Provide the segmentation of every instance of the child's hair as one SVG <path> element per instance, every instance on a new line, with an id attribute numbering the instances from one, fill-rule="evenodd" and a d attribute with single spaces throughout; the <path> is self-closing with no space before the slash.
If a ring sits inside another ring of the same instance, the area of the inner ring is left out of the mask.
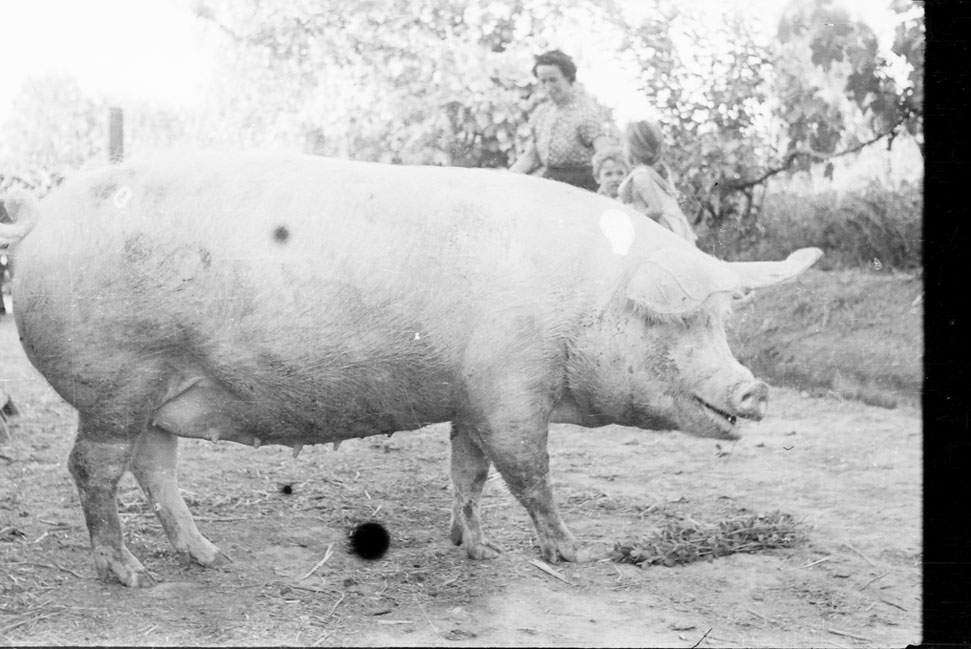
<path id="1" fill-rule="evenodd" d="M 611 161 L 616 162 L 629 169 L 629 163 L 625 158 L 621 149 L 617 147 L 611 147 L 595 154 L 592 159 L 593 175 L 595 179 L 599 179 L 601 169 L 606 162 Z"/>
<path id="2" fill-rule="evenodd" d="M 656 164 L 661 160 L 663 152 L 663 135 L 658 125 L 650 121 L 644 120 L 627 124 L 625 135 L 631 160 L 629 161 L 631 165 L 641 164 L 652 165 Z"/>

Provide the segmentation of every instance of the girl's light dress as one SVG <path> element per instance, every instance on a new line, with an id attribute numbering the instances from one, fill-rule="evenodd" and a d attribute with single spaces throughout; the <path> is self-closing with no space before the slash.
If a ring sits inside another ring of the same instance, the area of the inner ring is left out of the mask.
<path id="1" fill-rule="evenodd" d="M 697 238 L 690 226 L 678 203 L 676 190 L 668 179 L 663 176 L 652 166 L 642 164 L 636 166 L 623 181 L 618 191 L 618 199 L 622 202 L 630 205 L 650 218 L 694 244 Z"/>

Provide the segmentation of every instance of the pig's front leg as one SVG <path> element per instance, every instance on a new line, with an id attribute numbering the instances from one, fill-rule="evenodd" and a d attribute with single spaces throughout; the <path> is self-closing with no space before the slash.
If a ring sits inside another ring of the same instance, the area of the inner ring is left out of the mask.
<path id="1" fill-rule="evenodd" d="M 512 493 L 528 512 L 536 529 L 541 557 L 549 562 L 556 562 L 561 559 L 572 562 L 581 561 L 580 551 L 573 536 L 563 522 L 554 502 L 549 474 L 549 456 L 546 448 L 548 429 L 546 421 L 514 420 L 495 424 L 489 431 L 483 433 L 483 445 Z"/>
<path id="2" fill-rule="evenodd" d="M 535 525 L 541 556 L 548 561 L 580 561 L 580 554 L 576 541 L 563 522 L 554 502 L 549 474 L 549 457 L 547 449 L 548 419 L 551 407 L 543 398 L 529 396 L 529 386 L 515 381 L 515 377 L 523 377 L 526 373 L 517 373 L 512 379 L 508 376 L 497 386 L 492 386 L 477 393 L 487 395 L 488 401 L 478 405 L 477 416 L 473 416 L 472 437 L 499 471 L 511 492 L 526 509 Z"/>
<path id="3" fill-rule="evenodd" d="M 581 557 L 576 541 L 564 524 L 555 505 L 549 475 L 549 457 L 547 449 L 548 423 L 557 396 L 561 391 L 565 351 L 531 320 L 510 318 L 506 315 L 475 331 L 465 352 L 461 420 L 468 422 L 468 430 L 472 439 L 499 471 L 511 492 L 526 509 L 535 525 L 541 556 L 548 561 L 579 561 Z"/>

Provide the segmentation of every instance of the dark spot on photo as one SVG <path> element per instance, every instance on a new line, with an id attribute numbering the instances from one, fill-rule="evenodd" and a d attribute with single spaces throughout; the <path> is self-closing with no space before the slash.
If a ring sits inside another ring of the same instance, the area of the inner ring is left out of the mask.
<path id="1" fill-rule="evenodd" d="M 288 228 L 284 225 L 279 225 L 274 231 L 273 236 L 275 240 L 281 243 L 286 242 L 290 235 Z"/>
<path id="2" fill-rule="evenodd" d="M 383 525 L 377 522 L 372 521 L 358 525 L 353 531 L 350 539 L 351 549 L 353 553 L 366 560 L 378 560 L 386 553 L 390 545 L 390 535 Z"/>
<path id="3" fill-rule="evenodd" d="M 202 263 L 204 268 L 209 268 L 211 265 L 211 254 L 209 250 L 204 247 L 200 247 L 199 250 L 200 259 Z"/>

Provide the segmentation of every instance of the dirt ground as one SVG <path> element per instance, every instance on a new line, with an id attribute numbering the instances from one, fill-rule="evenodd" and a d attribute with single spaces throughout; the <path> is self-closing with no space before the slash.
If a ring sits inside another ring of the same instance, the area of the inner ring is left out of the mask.
<path id="1" fill-rule="evenodd" d="M 727 443 L 619 427 L 592 429 L 554 425 L 550 442 L 552 472 L 560 508 L 573 533 L 604 557 L 591 563 L 556 565 L 562 581 L 535 567 L 531 522 L 496 475 L 489 477 L 483 511 L 486 529 L 506 550 L 496 561 L 472 562 L 448 541 L 450 494 L 447 426 L 344 443 L 339 450 L 310 446 L 295 460 L 288 449 L 182 441 L 181 487 L 202 531 L 235 560 L 219 570 L 181 564 L 131 476 L 124 478 L 119 497 L 129 547 L 159 580 L 154 589 L 134 590 L 96 580 L 77 493 L 65 465 L 77 418 L 30 366 L 20 348 L 12 317 L 0 318 L 0 381 L 21 410 L 0 446 L 0 643 L 7 644 L 490 646 L 900 647 L 921 641 L 921 421 L 919 408 L 905 403 L 892 410 L 830 396 L 774 388 L 767 419 L 744 429 L 742 441 Z M 677 567 L 637 567 L 608 560 L 613 544 L 646 535 L 674 516 L 712 525 L 742 508 L 755 513 L 788 512 L 808 525 L 808 540 L 793 548 L 735 555 Z M 390 530 L 393 545 L 383 559 L 368 563 L 347 552 L 347 532 L 364 520 L 378 520 Z"/>

